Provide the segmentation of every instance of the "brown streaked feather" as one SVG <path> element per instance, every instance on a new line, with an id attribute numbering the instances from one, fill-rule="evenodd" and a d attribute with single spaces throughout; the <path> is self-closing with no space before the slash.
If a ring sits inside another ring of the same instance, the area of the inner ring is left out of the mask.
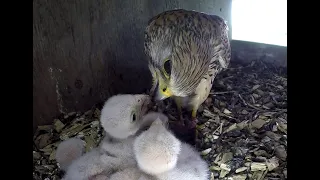
<path id="1" fill-rule="evenodd" d="M 229 65 L 231 53 L 230 43 L 228 37 L 228 28 L 226 23 L 221 17 L 214 15 L 210 15 L 203 13 L 180 9 L 163 12 L 151 18 L 145 31 L 145 49 L 146 53 L 150 58 L 149 60 L 154 68 L 162 67 L 165 59 L 170 58 L 172 62 L 171 73 L 170 79 L 167 83 L 176 96 L 188 96 L 195 92 L 201 80 L 207 73 L 213 80 L 216 74 Z"/>

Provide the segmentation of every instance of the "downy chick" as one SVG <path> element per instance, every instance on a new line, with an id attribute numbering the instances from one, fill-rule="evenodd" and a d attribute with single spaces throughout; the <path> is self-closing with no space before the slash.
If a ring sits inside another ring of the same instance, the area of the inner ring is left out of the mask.
<path id="1" fill-rule="evenodd" d="M 84 151 L 84 143 L 81 139 L 75 138 L 71 138 L 61 142 L 58 146 L 56 152 L 55 158 L 56 160 L 59 164 L 61 169 L 65 171 L 67 170 L 67 169 L 74 160 L 79 158 L 83 155 Z"/>
<path id="2" fill-rule="evenodd" d="M 209 171 L 207 163 L 203 160 L 199 154 L 193 147 L 188 144 L 182 142 L 181 147 L 181 151 L 178 158 L 177 165 L 174 169 L 166 173 L 163 173 L 156 176 L 160 180 L 178 180 L 182 179 L 195 180 L 208 180 L 210 176 L 209 175 Z"/>
<path id="3" fill-rule="evenodd" d="M 123 95 L 117 95 L 112 97 L 107 100 L 101 112 L 101 116 L 100 121 L 102 126 L 106 132 L 106 136 L 102 141 L 99 147 L 95 148 L 81 157 L 77 159 L 69 166 L 64 179 L 67 180 L 83 180 L 102 179 L 117 171 L 122 168 L 125 168 L 129 166 L 136 165 L 134 158 L 132 147 L 133 145 L 133 139 L 135 135 L 142 127 L 146 126 L 151 123 L 143 120 L 142 117 L 147 111 L 147 107 L 150 102 L 150 97 L 147 95 L 135 95 L 125 94 Z"/>
<path id="4" fill-rule="evenodd" d="M 146 173 L 139 169 L 137 165 L 124 169 L 119 171 L 115 173 L 110 176 L 110 180 L 157 180 L 155 179 L 157 178 L 147 174 Z M 154 112 L 150 112 L 143 117 L 143 121 L 148 122 L 150 123 L 147 124 L 151 124 L 150 122 L 152 122 L 156 119 L 158 118 L 166 122 L 168 121 L 168 118 L 163 114 Z M 143 141 L 148 141 L 148 139 L 144 138 L 140 139 Z M 159 154 L 155 154 L 156 156 Z M 145 164 L 146 166 L 149 164 Z M 146 130 L 149 131 L 149 130 L 150 129 Z M 170 144 L 167 145 L 170 146 Z"/>
<path id="5" fill-rule="evenodd" d="M 161 173 L 166 172 L 172 169 L 176 166 L 181 149 L 181 142 L 171 133 L 166 129 L 165 124 L 167 123 L 168 117 L 164 120 L 156 116 L 156 120 L 152 124 L 148 130 L 142 133 L 135 139 L 134 144 L 134 151 L 138 166 L 143 171 L 151 175 L 156 175 Z"/>
<path id="6" fill-rule="evenodd" d="M 142 133 L 135 139 L 134 144 L 134 150 L 136 159 L 138 166 L 142 171 L 155 177 L 159 180 L 178 180 L 182 179 L 199 180 L 206 180 L 209 178 L 208 167 L 205 161 L 201 158 L 199 154 L 194 148 L 187 144 L 179 141 L 167 128 L 165 122 L 167 121 L 161 121 L 158 117 L 152 124 L 148 130 Z"/>
<path id="7" fill-rule="evenodd" d="M 64 175 L 63 180 L 89 180 L 102 179 L 100 178 L 96 178 L 96 176 L 102 176 L 106 178 L 108 177 L 107 175 L 113 172 L 102 163 L 101 162 L 100 158 L 101 154 L 99 148 L 95 148 L 90 151 L 86 153 L 78 159 L 74 160 L 71 164 L 67 169 L 65 176 Z"/>
<path id="8" fill-rule="evenodd" d="M 107 134 L 100 146 L 102 155 L 100 160 L 114 169 L 119 170 L 136 165 L 133 152 L 133 141 L 137 134 L 143 129 L 151 125 L 150 119 L 142 117 L 146 114 L 148 108 L 147 108 L 151 101 L 151 98 L 147 95 L 122 95 L 111 98 L 102 110 L 101 119 L 100 119 L 102 127 L 103 127 Z"/>

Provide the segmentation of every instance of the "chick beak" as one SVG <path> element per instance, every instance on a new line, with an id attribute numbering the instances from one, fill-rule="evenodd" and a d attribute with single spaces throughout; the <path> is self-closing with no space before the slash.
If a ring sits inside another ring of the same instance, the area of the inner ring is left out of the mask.
<path id="1" fill-rule="evenodd" d="M 140 113 L 141 111 L 140 115 L 140 119 L 147 113 L 152 106 L 151 103 L 151 102 L 149 99 L 144 101 L 143 102 L 141 106 Z"/>

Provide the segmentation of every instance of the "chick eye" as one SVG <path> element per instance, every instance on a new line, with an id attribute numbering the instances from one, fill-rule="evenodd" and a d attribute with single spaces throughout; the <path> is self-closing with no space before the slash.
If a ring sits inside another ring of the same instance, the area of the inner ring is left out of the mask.
<path id="1" fill-rule="evenodd" d="M 170 76 L 171 72 L 171 60 L 169 59 L 165 61 L 164 66 L 165 73 L 169 76 Z"/>
<path id="2" fill-rule="evenodd" d="M 133 113 L 132 118 L 132 122 L 135 122 L 136 120 L 136 115 L 137 114 Z"/>

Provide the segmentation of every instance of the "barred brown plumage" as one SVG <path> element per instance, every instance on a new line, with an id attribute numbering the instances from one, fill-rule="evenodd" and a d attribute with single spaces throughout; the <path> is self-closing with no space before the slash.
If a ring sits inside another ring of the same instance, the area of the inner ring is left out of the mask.
<path id="1" fill-rule="evenodd" d="M 192 108 L 192 117 L 195 118 L 199 105 L 203 103 L 209 94 L 215 76 L 223 69 L 227 68 L 229 64 L 231 56 L 231 50 L 228 35 L 228 27 L 224 19 L 216 15 L 211 15 L 203 13 L 181 9 L 176 9 L 163 12 L 150 19 L 145 31 L 145 51 L 149 58 L 149 67 L 154 80 L 152 91 L 156 91 L 158 99 L 164 99 L 171 96 L 175 97 L 179 109 L 181 109 L 182 98 L 187 98 L 187 105 Z M 166 72 L 164 65 L 169 60 L 171 65 L 170 73 Z"/>

